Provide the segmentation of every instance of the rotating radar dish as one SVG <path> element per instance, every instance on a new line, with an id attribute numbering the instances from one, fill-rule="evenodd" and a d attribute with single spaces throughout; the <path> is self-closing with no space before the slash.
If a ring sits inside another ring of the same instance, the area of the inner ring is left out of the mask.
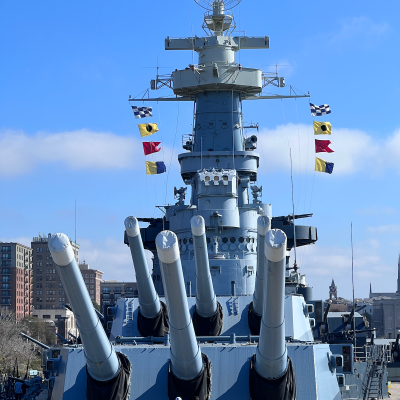
<path id="1" fill-rule="evenodd" d="M 223 1 L 215 0 L 195 0 L 195 2 L 203 8 L 207 10 L 212 10 L 214 5 L 214 3 L 219 4 L 219 3 L 223 3 L 225 11 L 233 8 L 237 6 L 242 0 L 227 0 Z"/>

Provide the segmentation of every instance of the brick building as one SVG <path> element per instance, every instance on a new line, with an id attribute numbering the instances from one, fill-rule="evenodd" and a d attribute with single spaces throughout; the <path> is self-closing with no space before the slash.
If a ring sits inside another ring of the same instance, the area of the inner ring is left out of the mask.
<path id="1" fill-rule="evenodd" d="M 87 265 L 84 260 L 83 264 L 82 262 L 79 266 L 91 299 L 100 305 L 101 301 L 100 296 L 100 287 L 102 280 L 103 272 L 98 270 L 90 269 L 88 263 Z"/>
<path id="2" fill-rule="evenodd" d="M 1 288 L 0 305 L 3 309 L 12 310 L 16 315 L 18 321 L 31 314 L 32 308 L 32 249 L 19 243 L 6 243 L 0 242 L 1 265 L 0 272 Z"/>
<path id="3" fill-rule="evenodd" d="M 33 305 L 35 310 L 47 309 L 64 309 L 64 304 L 70 303 L 66 293 L 58 273 L 57 267 L 53 261 L 51 254 L 48 248 L 48 241 L 52 234 L 46 236 L 42 236 L 34 237 L 32 241 L 33 275 Z M 79 266 L 91 299 L 100 305 L 100 284 L 102 280 L 103 272 L 89 268 L 89 265 L 84 262 Z M 81 247 L 70 239 L 70 242 L 74 252 L 75 257 L 78 263 L 79 257 L 79 248 Z"/>
<path id="4" fill-rule="evenodd" d="M 64 303 L 68 303 L 68 300 L 56 267 L 52 259 L 51 253 L 48 248 L 48 241 L 51 236 L 49 233 L 47 237 L 39 235 L 38 237 L 34 237 L 31 244 L 32 250 L 33 280 L 33 307 L 38 310 L 43 309 L 64 309 Z M 78 261 L 79 251 L 79 245 L 70 240 L 76 260 Z"/>

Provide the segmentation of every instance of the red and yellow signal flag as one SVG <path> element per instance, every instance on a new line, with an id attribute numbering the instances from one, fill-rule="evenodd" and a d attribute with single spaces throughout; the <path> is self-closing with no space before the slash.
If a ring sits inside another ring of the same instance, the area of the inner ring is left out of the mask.
<path id="1" fill-rule="evenodd" d="M 143 142 L 143 147 L 145 156 L 158 152 L 162 149 L 157 147 L 162 143 L 160 142 Z"/>
<path id="2" fill-rule="evenodd" d="M 331 141 L 327 140 L 321 140 L 315 139 L 315 151 L 316 153 L 325 152 L 330 153 L 334 152 L 333 150 L 329 148 L 329 146 L 331 143 Z"/>

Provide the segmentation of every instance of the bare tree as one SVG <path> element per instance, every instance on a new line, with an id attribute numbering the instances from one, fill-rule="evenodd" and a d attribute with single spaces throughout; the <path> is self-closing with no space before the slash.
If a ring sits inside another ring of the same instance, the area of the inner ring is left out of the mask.
<path id="1" fill-rule="evenodd" d="M 38 357 L 37 353 L 31 343 L 19 336 L 21 331 L 26 331 L 26 329 L 23 322 L 18 322 L 15 317 L 15 315 L 10 310 L 0 309 L 0 370 L 11 373 L 18 362 L 19 372 L 24 374 L 26 367 L 30 359 L 32 361 Z"/>

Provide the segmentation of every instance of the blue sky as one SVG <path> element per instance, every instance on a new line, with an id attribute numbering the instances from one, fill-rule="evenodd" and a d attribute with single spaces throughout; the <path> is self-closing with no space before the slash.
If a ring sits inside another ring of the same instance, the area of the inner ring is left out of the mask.
<path id="1" fill-rule="evenodd" d="M 203 10 L 191 0 L 179 0 L 168 3 L 156 0 L 150 4 L 124 1 L 109 3 L 71 1 L 34 3 L 26 1 L 0 3 L 0 37 L 1 49 L 0 78 L 0 241 L 15 240 L 28 244 L 33 236 L 61 231 L 74 236 L 74 201 L 77 200 L 77 235 L 82 257 L 93 267 L 104 270 L 106 279 L 131 280 L 134 276 L 128 249 L 123 244 L 123 221 L 126 216 L 157 216 L 161 213 L 153 206 L 173 202 L 173 186 L 182 186 L 176 158 L 180 152 L 181 136 L 191 132 L 192 104 L 154 104 L 154 122 L 159 123 L 160 131 L 153 138 L 163 142 L 163 151 L 156 156 L 166 162 L 169 174 L 146 177 L 140 138 L 127 98 L 143 92 L 155 76 L 157 63 L 164 74 L 192 63 L 192 52 L 164 52 L 164 38 L 203 35 L 201 28 Z M 400 246 L 399 174 L 400 142 L 400 84 L 397 78 L 400 62 L 398 17 L 400 5 L 397 1 L 339 1 L 322 4 L 288 1 L 278 3 L 244 0 L 234 11 L 238 29 L 250 36 L 270 36 L 270 50 L 242 51 L 240 57 L 244 66 L 274 71 L 277 64 L 288 85 L 310 93 L 313 104 L 329 103 L 333 111 L 327 119 L 333 126 L 331 148 L 336 152 L 324 158 L 336 164 L 333 175 L 314 173 L 312 122 L 306 99 L 275 101 L 247 101 L 243 105 L 245 121 L 258 122 L 261 163 L 258 184 L 264 185 L 263 200 L 273 204 L 274 215 L 289 214 L 291 209 L 289 145 L 293 154 L 296 213 L 314 212 L 314 216 L 306 222 L 318 227 L 319 240 L 316 245 L 298 251 L 299 264 L 318 298 L 327 298 L 329 282 L 334 278 L 341 296 L 351 298 L 350 222 L 353 226 L 356 297 L 367 297 L 370 281 L 374 291 L 394 291 L 396 287 L 397 263 Z M 168 95 L 166 90 L 151 95 Z"/>

